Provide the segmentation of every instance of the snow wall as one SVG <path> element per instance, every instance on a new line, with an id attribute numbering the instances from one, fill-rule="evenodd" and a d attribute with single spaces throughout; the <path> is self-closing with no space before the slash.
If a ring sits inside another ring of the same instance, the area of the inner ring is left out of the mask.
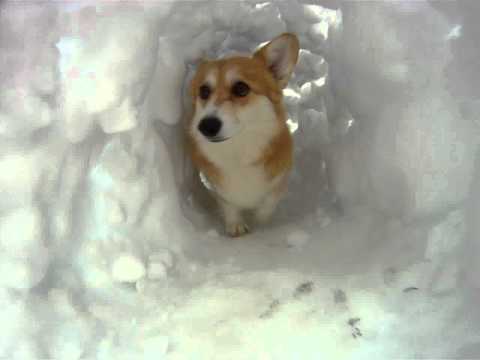
<path id="1" fill-rule="evenodd" d="M 147 358 L 186 359 L 321 359 L 472 358 L 480 356 L 479 294 L 480 170 L 478 155 L 480 99 L 478 73 L 480 4 L 476 1 L 294 1 L 59 2 L 5 1 L 0 4 L 0 314 L 1 323 L 0 358 L 117 359 Z M 185 157 L 181 136 L 183 116 L 188 108 L 185 89 L 199 59 L 250 50 L 286 30 L 298 34 L 301 45 L 299 64 L 284 96 L 295 141 L 295 166 L 289 191 L 272 223 L 240 241 L 224 238 L 215 216 L 203 205 L 202 186 Z"/>

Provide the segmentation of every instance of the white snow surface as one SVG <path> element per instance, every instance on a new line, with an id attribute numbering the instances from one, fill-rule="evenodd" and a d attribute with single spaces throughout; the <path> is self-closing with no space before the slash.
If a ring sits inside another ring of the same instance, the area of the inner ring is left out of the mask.
<path id="1" fill-rule="evenodd" d="M 0 4 L 0 309 L 0 358 L 57 359 L 325 359 L 480 358 L 479 277 L 480 164 L 478 160 L 480 81 L 477 69 L 480 4 L 475 1 L 289 1 L 65 2 L 7 1 Z M 226 238 L 215 215 L 203 201 L 201 181 L 193 175 L 184 151 L 181 134 L 187 106 L 187 85 L 199 60 L 237 52 L 246 53 L 284 31 L 296 32 L 301 44 L 299 63 L 285 94 L 290 128 L 294 133 L 296 160 L 289 191 L 272 222 L 241 239 Z"/>

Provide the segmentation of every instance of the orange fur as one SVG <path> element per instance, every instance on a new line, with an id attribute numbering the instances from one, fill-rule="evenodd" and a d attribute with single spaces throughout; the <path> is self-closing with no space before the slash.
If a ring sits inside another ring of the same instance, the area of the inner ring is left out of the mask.
<path id="1" fill-rule="evenodd" d="M 270 180 L 291 169 L 293 161 L 293 142 L 288 128 L 286 126 L 281 129 L 280 133 L 274 137 L 264 151 L 261 157 L 255 163 L 264 166 L 267 175 Z"/>

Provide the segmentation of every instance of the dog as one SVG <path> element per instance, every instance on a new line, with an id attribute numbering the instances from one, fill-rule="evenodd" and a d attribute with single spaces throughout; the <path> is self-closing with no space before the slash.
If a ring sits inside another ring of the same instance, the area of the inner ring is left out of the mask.
<path id="1" fill-rule="evenodd" d="M 283 90 L 287 85 L 298 59 L 299 49 L 299 41 L 294 34 L 284 33 L 262 46 L 250 56 L 236 56 L 211 61 L 205 60 L 200 63 L 191 81 L 190 92 L 193 110 L 186 127 L 188 150 L 194 166 L 207 180 L 222 212 L 227 234 L 236 238 L 249 232 L 249 228 L 244 218 L 244 211 L 252 211 L 257 222 L 263 224 L 269 220 L 287 187 L 288 177 L 293 162 L 293 141 L 286 122 L 287 118 L 283 102 Z"/>

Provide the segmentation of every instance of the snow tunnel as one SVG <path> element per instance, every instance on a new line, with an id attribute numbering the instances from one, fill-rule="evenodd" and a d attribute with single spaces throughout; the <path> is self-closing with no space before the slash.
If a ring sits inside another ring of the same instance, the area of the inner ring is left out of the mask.
<path id="1" fill-rule="evenodd" d="M 480 101 L 478 72 L 480 3 L 475 0 L 441 1 L 345 1 L 341 0 L 237 1 L 6 1 L 0 2 L 0 302 L 0 359 L 315 359 L 468 359 L 480 357 L 479 270 L 480 165 L 478 159 Z M 211 205 L 206 187 L 186 156 L 182 135 L 189 102 L 186 88 L 201 57 L 218 58 L 235 52 L 248 53 L 285 31 L 297 34 L 301 47 L 298 64 L 283 94 L 294 144 L 294 166 L 288 190 L 271 222 L 239 240 L 226 237 Z"/>

